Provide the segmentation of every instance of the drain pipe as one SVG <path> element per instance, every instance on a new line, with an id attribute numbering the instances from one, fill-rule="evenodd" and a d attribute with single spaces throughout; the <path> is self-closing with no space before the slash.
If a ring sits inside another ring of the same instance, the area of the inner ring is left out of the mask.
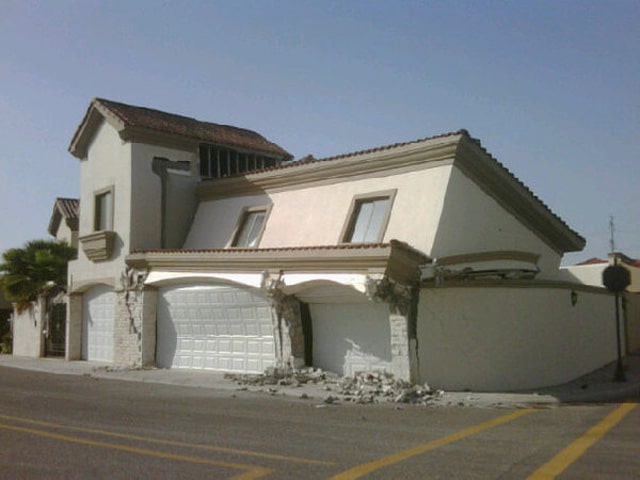
<path id="1" fill-rule="evenodd" d="M 166 220 L 167 185 L 168 169 L 176 170 L 190 171 L 190 162 L 186 161 L 172 161 L 166 158 L 155 156 L 152 161 L 152 171 L 160 177 L 161 185 L 161 231 L 160 244 L 161 248 L 166 248 Z"/>

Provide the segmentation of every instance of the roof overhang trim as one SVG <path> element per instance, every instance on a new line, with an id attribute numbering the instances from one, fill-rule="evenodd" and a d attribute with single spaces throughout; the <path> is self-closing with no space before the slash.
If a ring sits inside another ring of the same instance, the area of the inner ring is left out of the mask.
<path id="1" fill-rule="evenodd" d="M 314 273 L 318 279 L 327 274 L 383 274 L 396 281 L 409 284 L 418 281 L 420 277 L 420 266 L 431 261 L 427 256 L 400 242 L 393 241 L 388 244 L 379 244 L 375 246 L 349 247 L 328 247 L 268 249 L 241 249 L 198 251 L 183 250 L 167 251 L 160 250 L 136 253 L 127 256 L 126 262 L 129 266 L 154 272 L 186 272 L 195 273 L 236 274 L 240 273 L 255 274 L 266 271 L 290 274 L 307 274 L 306 281 L 312 281 Z"/>

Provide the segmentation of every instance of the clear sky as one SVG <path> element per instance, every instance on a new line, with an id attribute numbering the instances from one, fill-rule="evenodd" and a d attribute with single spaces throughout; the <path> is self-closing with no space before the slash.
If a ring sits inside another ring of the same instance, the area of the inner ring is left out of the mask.
<path id="1" fill-rule="evenodd" d="M 423 1 L 322 1 L 284 0 L 182 1 L 0 0 L 0 251 L 45 237 L 55 197 L 79 195 L 79 163 L 66 149 L 93 96 L 257 130 L 299 158 L 310 153 L 319 158 L 466 128 L 559 216 L 588 240 L 585 251 L 565 257 L 568 264 L 609 252 L 609 217 L 614 215 L 616 249 L 640 259 L 640 2 L 635 0 Z"/>

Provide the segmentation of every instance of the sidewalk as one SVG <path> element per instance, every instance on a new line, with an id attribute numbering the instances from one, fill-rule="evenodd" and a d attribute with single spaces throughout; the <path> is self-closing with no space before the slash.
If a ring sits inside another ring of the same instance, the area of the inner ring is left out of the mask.
<path id="1" fill-rule="evenodd" d="M 128 369 L 100 363 L 83 361 L 67 361 L 63 359 L 18 357 L 11 355 L 0 355 L 0 367 L 5 367 L 65 375 L 79 375 L 102 379 L 143 382 L 231 391 L 263 392 L 272 395 L 281 395 L 309 399 L 321 402 L 332 396 L 333 400 L 325 403 L 341 403 L 340 398 L 330 382 L 297 386 L 240 386 L 232 380 L 225 378 L 224 373 L 218 372 L 170 369 Z M 474 406 L 498 408 L 521 408 L 531 406 L 551 406 L 566 403 L 580 403 L 630 401 L 638 402 L 640 398 L 640 352 L 623 358 L 627 382 L 614 382 L 615 362 L 597 371 L 563 385 L 519 392 L 494 392 L 490 393 L 470 392 L 438 392 L 428 404 L 437 407 Z"/>

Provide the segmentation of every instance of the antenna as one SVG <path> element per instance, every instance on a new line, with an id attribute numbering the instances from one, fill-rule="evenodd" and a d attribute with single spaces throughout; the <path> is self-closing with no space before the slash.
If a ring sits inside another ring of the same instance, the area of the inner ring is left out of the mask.
<path id="1" fill-rule="evenodd" d="M 611 253 L 615 253 L 615 244 L 614 233 L 615 229 L 614 222 L 614 217 L 610 216 L 609 224 L 610 234 L 610 245 Z"/>

